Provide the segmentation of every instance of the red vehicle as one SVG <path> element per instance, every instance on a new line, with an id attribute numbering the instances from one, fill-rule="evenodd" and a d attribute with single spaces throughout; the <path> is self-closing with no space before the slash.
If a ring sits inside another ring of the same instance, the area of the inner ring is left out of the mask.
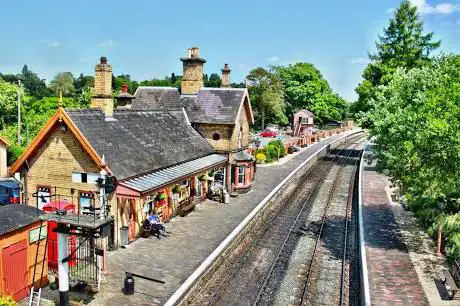
<path id="1" fill-rule="evenodd" d="M 268 130 L 263 131 L 260 135 L 261 137 L 274 138 L 277 136 L 276 132 Z"/>

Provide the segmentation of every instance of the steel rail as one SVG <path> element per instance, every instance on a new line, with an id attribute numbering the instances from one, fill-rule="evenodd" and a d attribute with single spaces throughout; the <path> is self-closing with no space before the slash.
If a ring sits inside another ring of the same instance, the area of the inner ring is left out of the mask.
<path id="1" fill-rule="evenodd" d="M 353 199 L 353 192 L 355 183 L 355 179 L 358 169 L 357 164 L 361 157 L 363 151 L 361 151 L 354 163 L 355 169 L 354 169 L 352 178 L 349 186 L 346 213 L 345 223 L 344 240 L 343 254 L 342 263 L 341 284 L 340 291 L 340 299 L 339 303 L 341 306 L 344 305 L 344 301 L 345 285 L 346 281 L 345 280 L 347 258 L 348 244 L 348 232 L 349 224 L 353 215 L 348 216 L 352 209 Z"/>
<path id="2" fill-rule="evenodd" d="M 335 195 L 340 179 L 342 178 L 344 167 L 339 168 L 339 172 L 335 178 L 327 199 L 327 200 L 321 219 L 321 224 L 315 243 L 308 269 L 307 278 L 305 282 L 303 287 L 301 299 L 298 305 L 304 305 L 305 301 L 306 301 L 309 290 L 309 285 L 313 268 L 313 264 L 317 255 L 317 251 L 325 224 L 327 219 L 327 212 L 333 197 Z M 354 142 L 347 146 L 348 147 L 353 145 L 357 146 L 358 145 Z M 346 158 L 350 157 L 353 151 L 350 151 Z M 343 162 L 341 166 L 345 164 L 346 159 L 344 158 Z"/>
<path id="3" fill-rule="evenodd" d="M 308 194 L 300 210 L 297 215 L 278 252 L 267 274 L 264 279 L 264 281 L 253 304 L 253 305 L 257 305 L 261 299 L 264 292 L 274 270 L 277 264 L 292 233 L 293 233 L 298 221 L 300 218 L 304 210 L 309 203 L 311 198 L 322 184 L 322 180 L 318 180 L 315 184 L 313 188 Z M 362 137 L 362 135 L 359 135 L 350 139 L 351 143 L 342 148 L 338 153 L 334 155 L 333 159 L 328 163 L 325 169 L 320 176 L 324 176 L 331 168 L 334 162 L 340 155 L 340 153 L 347 149 L 349 147 L 355 144 L 354 142 L 355 138 Z"/>

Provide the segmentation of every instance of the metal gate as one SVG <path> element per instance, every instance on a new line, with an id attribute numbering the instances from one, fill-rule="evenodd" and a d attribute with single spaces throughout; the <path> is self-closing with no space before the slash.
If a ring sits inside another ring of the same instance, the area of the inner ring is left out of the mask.
<path id="1" fill-rule="evenodd" d="M 94 238 L 78 237 L 77 240 L 77 247 L 73 254 L 74 254 L 69 262 L 69 277 L 74 280 L 84 282 L 92 286 L 96 286 L 100 277 L 100 267 L 101 263 L 98 262 L 98 255 L 103 255 L 98 252 L 99 248 L 95 247 L 99 244 Z M 69 254 L 70 254 L 72 246 L 69 245 Z"/>
<path id="2" fill-rule="evenodd" d="M 3 283 L 7 294 L 11 296 L 17 301 L 27 296 L 28 292 L 28 269 L 27 246 L 27 240 L 22 240 L 3 249 Z"/>

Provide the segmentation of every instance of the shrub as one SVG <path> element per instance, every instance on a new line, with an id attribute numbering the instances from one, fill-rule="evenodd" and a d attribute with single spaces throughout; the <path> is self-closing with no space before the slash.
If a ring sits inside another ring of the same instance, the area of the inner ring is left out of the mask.
<path id="1" fill-rule="evenodd" d="M 284 145 L 281 140 L 271 140 L 265 147 L 268 153 L 270 151 L 269 155 L 271 159 L 276 160 L 278 159 L 278 149 L 279 151 L 279 158 L 281 158 L 285 156 L 286 155 L 286 151 Z"/>
<path id="2" fill-rule="evenodd" d="M 14 306 L 18 304 L 13 300 L 14 299 L 8 296 L 1 296 L 0 299 L 0 306 Z"/>
<path id="3" fill-rule="evenodd" d="M 267 158 L 265 154 L 262 152 L 260 152 L 256 154 L 256 162 L 258 163 L 262 163 L 262 164 L 266 162 Z"/>

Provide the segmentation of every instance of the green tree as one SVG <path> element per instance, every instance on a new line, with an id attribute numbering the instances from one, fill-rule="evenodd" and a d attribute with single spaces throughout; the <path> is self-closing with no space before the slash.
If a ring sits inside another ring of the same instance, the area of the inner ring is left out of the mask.
<path id="1" fill-rule="evenodd" d="M 22 97 L 24 92 L 21 87 L 21 90 L 18 85 L 9 83 L 0 78 L 0 130 L 4 129 L 6 125 L 17 122 L 17 105 L 18 91 L 21 92 Z"/>
<path id="2" fill-rule="evenodd" d="M 207 75 L 205 75 L 206 77 L 204 80 L 204 86 L 207 87 L 219 88 L 220 87 L 222 82 L 221 81 L 220 77 L 217 73 L 213 73 L 209 76 L 209 80 L 207 77 Z"/>
<path id="3" fill-rule="evenodd" d="M 460 231 L 460 192 L 460 127 L 460 56 L 447 56 L 437 59 L 431 64 L 409 70 L 398 68 L 388 85 L 384 86 L 377 93 L 373 111 L 369 116 L 373 123 L 369 130 L 375 144 L 374 154 L 379 168 L 392 177 L 395 182 L 400 185 L 417 214 L 427 222 L 433 235 L 437 230 L 437 217 L 439 213 L 439 203 L 448 202 L 447 210 L 451 215 L 444 218 L 445 230 L 449 231 L 445 239 L 448 249 L 460 256 L 460 243 L 458 235 Z"/>
<path id="4" fill-rule="evenodd" d="M 290 65 L 286 67 L 282 66 L 277 66 L 273 68 L 279 76 L 283 83 L 286 102 L 287 115 L 290 119 L 294 113 L 300 109 L 307 109 L 311 111 L 315 114 L 315 120 L 322 124 L 326 123 L 331 120 L 340 120 L 344 119 L 347 113 L 348 103 L 338 95 L 333 93 L 331 88 L 320 72 L 313 64 L 307 63 L 297 63 L 294 65 Z"/>
<path id="5" fill-rule="evenodd" d="M 75 79 L 74 82 L 75 93 L 78 95 L 83 93 L 83 91 L 87 90 L 92 87 L 93 87 L 94 81 L 94 77 L 92 76 L 85 75 L 82 73 L 81 73 L 78 78 Z"/>
<path id="6" fill-rule="evenodd" d="M 352 111 L 359 117 L 373 110 L 373 101 L 376 97 L 376 93 L 380 85 L 385 85 L 390 82 L 396 69 L 400 67 L 408 69 L 420 67 L 430 62 L 431 53 L 440 46 L 440 41 L 433 40 L 433 33 L 424 33 L 423 24 L 416 7 L 411 4 L 409 0 L 404 0 L 395 12 L 383 34 L 376 43 L 376 53 L 369 55 L 371 62 L 365 69 L 363 73 L 363 80 L 356 89 L 356 91 L 359 97 L 357 102 L 353 104 Z M 363 123 L 366 127 L 371 124 L 366 118 Z"/>
<path id="7" fill-rule="evenodd" d="M 261 67 L 251 70 L 246 78 L 249 83 L 248 89 L 250 96 L 250 100 L 254 107 L 254 114 L 256 118 L 260 123 L 261 129 L 265 128 L 266 117 L 270 123 L 288 124 L 288 121 L 285 112 L 285 103 L 282 83 L 278 76 L 267 70 Z"/>
<path id="8" fill-rule="evenodd" d="M 59 72 L 51 82 L 50 85 L 50 89 L 52 90 L 57 94 L 61 91 L 63 95 L 68 96 L 73 93 L 74 93 L 75 90 L 74 85 L 74 79 L 71 73 L 69 72 Z"/>
<path id="9" fill-rule="evenodd" d="M 18 76 L 22 83 L 25 89 L 27 94 L 38 99 L 42 98 L 42 97 L 50 95 L 50 90 L 46 87 L 45 80 L 39 78 L 38 75 L 30 70 L 27 65 L 24 65 L 21 72 Z"/>

